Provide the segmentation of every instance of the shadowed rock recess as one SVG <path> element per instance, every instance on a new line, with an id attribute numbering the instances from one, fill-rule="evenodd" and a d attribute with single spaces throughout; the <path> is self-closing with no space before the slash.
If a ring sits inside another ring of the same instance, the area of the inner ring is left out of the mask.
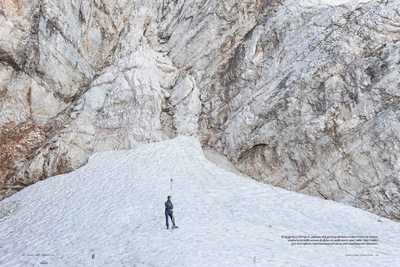
<path id="1" fill-rule="evenodd" d="M 4 198 L 29 185 L 45 178 L 77 169 L 95 152 L 133 148 L 141 144 L 169 139 L 181 134 L 198 137 L 205 149 L 223 154 L 242 172 L 257 180 L 287 189 L 352 205 L 394 220 L 400 220 L 400 105 L 400 0 L 372 1 L 365 3 L 348 3 L 337 6 L 303 4 L 296 0 L 230 0 L 224 1 L 208 0 L 89 0 L 85 1 L 59 0 L 0 0 L 0 198 Z"/>

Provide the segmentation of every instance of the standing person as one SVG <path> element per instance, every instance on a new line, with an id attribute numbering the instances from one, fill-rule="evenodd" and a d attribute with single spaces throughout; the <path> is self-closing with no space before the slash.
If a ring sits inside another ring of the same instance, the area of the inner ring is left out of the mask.
<path id="1" fill-rule="evenodd" d="M 169 222 L 168 215 L 171 219 L 172 223 L 172 230 L 173 228 L 177 228 L 179 227 L 175 225 L 175 219 L 173 215 L 173 205 L 171 201 L 172 196 L 168 196 L 167 199 L 167 201 L 165 203 L 165 210 L 166 226 L 168 230 L 169 228 Z"/>

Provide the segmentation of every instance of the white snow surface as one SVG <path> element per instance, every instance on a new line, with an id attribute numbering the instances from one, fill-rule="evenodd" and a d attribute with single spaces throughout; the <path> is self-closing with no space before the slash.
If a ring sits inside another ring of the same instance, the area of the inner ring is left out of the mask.
<path id="1" fill-rule="evenodd" d="M 400 258 L 399 249 L 400 224 L 349 206 L 276 188 L 221 169 L 206 159 L 197 139 L 189 137 L 178 137 L 171 140 L 141 146 L 133 150 L 108 152 L 95 154 L 85 166 L 71 173 L 53 177 L 30 186 L 0 202 L 0 266 L 6 267 L 13 266 L 171 266 L 320 266 L 397 266 Z M 378 236 L 379 245 L 294 245 L 282 236 L 301 236 Z M 164 205 L 167 195 L 171 195 L 178 229 L 167 230 L 165 226 Z"/>

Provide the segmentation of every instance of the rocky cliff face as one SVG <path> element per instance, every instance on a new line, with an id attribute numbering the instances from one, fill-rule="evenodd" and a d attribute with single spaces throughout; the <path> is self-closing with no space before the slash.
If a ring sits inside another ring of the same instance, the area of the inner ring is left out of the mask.
<path id="1" fill-rule="evenodd" d="M 143 143 L 160 141 L 180 135 L 198 136 L 205 147 L 218 151 L 232 161 L 238 169 L 256 179 L 292 190 L 350 204 L 393 219 L 400 219 L 399 205 L 400 193 L 399 131 L 400 61 L 400 1 L 370 2 L 365 4 L 349 3 L 337 6 L 303 4 L 298 1 L 269 1 L 141 0 L 134 1 L 118 0 L 40 0 L 32 1 L 0 0 L 0 163 L 0 187 L 2 198 L 25 186 L 50 176 L 71 171 L 83 165 L 91 154 L 100 151 L 131 148 Z"/>

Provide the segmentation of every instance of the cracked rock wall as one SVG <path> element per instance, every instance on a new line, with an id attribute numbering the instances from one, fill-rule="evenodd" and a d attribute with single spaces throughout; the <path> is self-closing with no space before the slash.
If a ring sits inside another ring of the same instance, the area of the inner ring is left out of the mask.
<path id="1" fill-rule="evenodd" d="M 302 4 L 297 1 L 268 0 L 264 1 L 232 0 L 225 1 L 183 0 L 144 1 L 110 0 L 38 0 L 32 1 L 0 0 L 0 163 L 0 191 L 3 198 L 39 180 L 80 168 L 94 152 L 132 148 L 143 143 L 162 141 L 180 135 L 198 136 L 205 148 L 222 153 L 241 171 L 258 180 L 288 189 L 353 205 L 392 219 L 399 219 L 399 164 L 400 28 L 400 0 L 346 4 L 337 6 Z"/>
<path id="2" fill-rule="evenodd" d="M 387 217 L 399 219 L 399 143 L 400 41 L 400 1 L 390 1 L 386 5 L 373 2 L 363 5 L 351 3 L 335 8 L 320 6 L 309 9 L 300 9 L 290 5 L 282 8 L 271 17 L 267 17 L 253 28 L 224 71 L 218 73 L 220 83 L 208 97 L 211 106 L 218 101 L 226 104 L 217 106 L 211 112 L 214 116 L 205 116 L 216 131 L 207 140 L 209 145 L 217 148 L 231 159 L 240 170 L 258 180 L 296 191 L 354 205 Z"/>

